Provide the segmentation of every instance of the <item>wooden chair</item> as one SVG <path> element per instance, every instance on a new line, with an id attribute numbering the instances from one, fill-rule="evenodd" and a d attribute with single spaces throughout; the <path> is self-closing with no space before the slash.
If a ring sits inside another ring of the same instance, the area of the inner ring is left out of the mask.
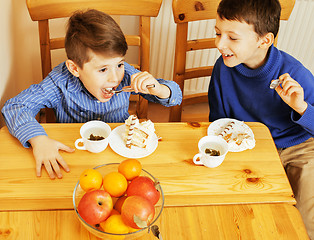
<path id="1" fill-rule="evenodd" d="M 215 38 L 196 39 L 188 40 L 189 22 L 204 20 L 216 19 L 216 11 L 219 4 L 220 0 L 203 0 L 197 1 L 173 0 L 172 4 L 174 19 L 177 26 L 174 65 L 174 69 L 173 80 L 179 84 L 183 92 L 185 80 L 195 78 L 211 76 L 213 68 L 213 66 L 209 66 L 192 68 L 186 69 L 186 60 L 187 52 L 199 50 L 216 48 L 215 43 Z M 207 90 L 205 93 L 198 94 L 184 95 L 182 105 L 171 107 L 169 121 L 174 122 L 181 121 L 182 110 L 182 106 L 195 103 L 208 102 Z M 282 9 L 281 16 L 281 20 L 288 20 L 294 6 L 295 0 L 280 0 Z M 277 44 L 277 38 L 274 43 Z"/>
<path id="2" fill-rule="evenodd" d="M 126 35 L 126 39 L 129 46 L 139 46 L 139 56 L 138 63 L 131 64 L 142 71 L 149 71 L 150 45 L 150 17 L 156 17 L 158 14 L 161 6 L 162 0 L 122 0 L 118 1 L 114 0 L 69 0 L 65 1 L 59 0 L 26 0 L 29 13 L 33 21 L 38 21 L 40 44 L 42 71 L 42 77 L 45 78 L 52 69 L 51 62 L 51 51 L 54 50 L 64 48 L 64 37 L 60 38 L 50 38 L 49 25 L 49 20 L 68 17 L 76 10 L 85 9 L 96 9 L 111 15 L 122 15 L 139 16 L 139 35 Z M 147 118 L 148 101 L 139 96 L 136 113 L 139 118 Z M 51 111 L 46 114 L 40 114 L 39 122 L 54 122 L 55 120 L 53 112 Z"/>

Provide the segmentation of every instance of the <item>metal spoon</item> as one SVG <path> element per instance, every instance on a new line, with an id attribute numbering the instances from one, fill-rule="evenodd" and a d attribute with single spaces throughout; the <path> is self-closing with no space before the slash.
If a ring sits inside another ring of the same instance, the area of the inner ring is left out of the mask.
<path id="1" fill-rule="evenodd" d="M 121 89 L 119 90 L 114 90 L 111 88 L 106 88 L 106 92 L 107 91 L 111 93 L 119 93 L 123 91 L 126 92 L 133 92 L 134 90 L 135 89 L 131 88 L 131 86 L 126 86 Z M 155 86 L 155 84 L 150 84 L 145 86 L 147 87 L 145 88 L 154 88 Z"/>
<path id="2" fill-rule="evenodd" d="M 282 81 L 278 79 L 271 81 L 270 88 L 270 89 L 274 89 L 279 85 L 283 82 Z"/>

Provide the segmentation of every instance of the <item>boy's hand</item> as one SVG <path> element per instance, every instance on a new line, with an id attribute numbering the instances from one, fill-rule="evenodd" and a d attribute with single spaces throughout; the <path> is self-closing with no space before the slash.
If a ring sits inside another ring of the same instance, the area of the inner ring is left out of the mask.
<path id="1" fill-rule="evenodd" d="M 44 135 L 40 135 L 30 139 L 29 141 L 32 146 L 33 150 L 33 154 L 36 162 L 36 174 L 39 178 L 41 175 L 41 169 L 42 165 L 44 165 L 48 174 L 51 179 L 55 179 L 56 174 L 58 178 L 62 178 L 61 170 L 59 165 L 61 165 L 66 172 L 69 172 L 70 170 L 67 164 L 59 153 L 59 149 L 68 152 L 74 152 L 75 150 L 63 144 Z"/>
<path id="2" fill-rule="evenodd" d="M 133 74 L 131 77 L 131 87 L 135 90 L 133 91 L 137 93 L 140 92 L 146 94 L 156 95 L 160 98 L 169 98 L 171 93 L 170 89 L 165 85 L 159 83 L 150 73 L 146 72 L 140 72 Z M 154 83 L 155 87 L 153 88 L 147 88 L 146 86 Z"/>
<path id="3" fill-rule="evenodd" d="M 300 84 L 298 82 L 291 78 L 289 74 L 287 73 L 286 73 L 282 75 L 278 79 L 282 81 L 281 87 L 280 85 L 275 89 L 284 102 L 286 103 L 293 109 L 301 115 L 303 115 L 305 111 L 307 108 L 307 104 L 304 100 L 304 91 Z"/>

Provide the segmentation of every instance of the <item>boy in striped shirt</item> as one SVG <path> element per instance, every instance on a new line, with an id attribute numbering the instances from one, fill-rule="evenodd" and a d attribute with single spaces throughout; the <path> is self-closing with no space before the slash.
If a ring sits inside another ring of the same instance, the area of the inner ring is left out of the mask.
<path id="1" fill-rule="evenodd" d="M 54 68 L 41 83 L 33 85 L 5 103 L 2 112 L 10 133 L 17 138 L 26 147 L 32 146 L 36 165 L 36 175 L 41 177 L 41 167 L 44 166 L 50 178 L 62 178 L 60 166 L 68 173 L 69 167 L 60 154 L 59 150 L 73 153 L 74 149 L 48 137 L 41 125 L 36 121 L 35 117 L 40 110 L 46 107 L 54 109 L 57 121 L 63 123 L 80 123 L 92 120 L 101 120 L 105 122 L 124 122 L 129 116 L 128 110 L 130 94 L 139 94 L 151 102 L 156 102 L 168 107 L 180 104 L 182 100 L 182 93 L 179 87 L 175 82 L 155 78 L 147 72 L 140 72 L 125 62 L 124 57 L 128 48 L 125 38 L 118 24 L 108 15 L 94 9 L 85 11 L 78 11 L 71 16 L 68 23 L 68 27 L 65 39 L 65 47 L 68 59 Z M 130 86 L 134 89 L 134 93 L 124 92 L 117 94 L 112 93 L 108 89 L 118 90 L 125 86 Z M 151 84 L 155 84 L 154 88 L 146 88 Z"/>

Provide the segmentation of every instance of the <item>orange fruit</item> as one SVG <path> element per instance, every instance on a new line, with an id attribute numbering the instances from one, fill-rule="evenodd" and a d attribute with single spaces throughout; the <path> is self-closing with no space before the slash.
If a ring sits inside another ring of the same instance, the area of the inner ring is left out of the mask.
<path id="1" fill-rule="evenodd" d="M 124 223 L 120 214 L 116 214 L 109 216 L 104 222 L 100 223 L 100 225 L 103 229 L 104 231 L 108 233 L 121 234 L 125 234 L 129 232 L 129 227 Z M 124 239 L 124 236 L 123 238 L 120 239 Z M 118 237 L 117 239 L 119 239 Z"/>
<path id="2" fill-rule="evenodd" d="M 121 173 L 117 172 L 111 172 L 104 176 L 103 181 L 103 186 L 104 190 L 108 192 L 112 197 L 119 197 L 123 195 L 127 189 L 128 183 L 126 179 Z"/>
<path id="3" fill-rule="evenodd" d="M 101 173 L 98 171 L 94 169 L 86 169 L 81 173 L 79 181 L 81 187 L 84 191 L 89 192 L 87 191 L 97 190 L 101 188 L 103 179 Z"/>
<path id="4" fill-rule="evenodd" d="M 119 172 L 124 175 L 127 180 L 132 180 L 136 177 L 140 175 L 142 168 L 142 166 L 140 162 L 136 159 L 126 159 L 119 164 L 118 169 Z"/>
<path id="5" fill-rule="evenodd" d="M 121 213 L 121 209 L 124 202 L 127 197 L 128 196 L 123 196 L 119 198 L 114 205 L 114 209 L 115 209 L 120 213 Z"/>
<path id="6" fill-rule="evenodd" d="M 139 230 L 140 229 L 134 229 L 136 228 L 129 227 L 129 233 L 135 232 Z"/>

